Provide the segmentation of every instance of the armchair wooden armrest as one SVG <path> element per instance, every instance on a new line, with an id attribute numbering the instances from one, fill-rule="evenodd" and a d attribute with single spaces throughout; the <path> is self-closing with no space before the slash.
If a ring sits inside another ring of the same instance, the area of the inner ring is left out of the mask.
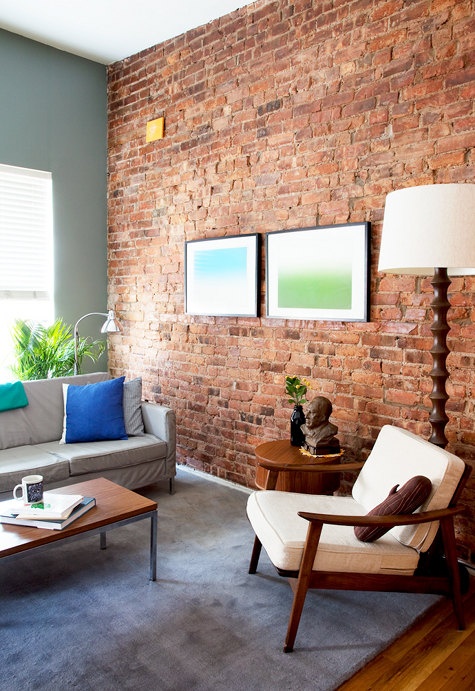
<path id="1" fill-rule="evenodd" d="M 437 521 L 463 513 L 466 509 L 462 506 L 456 506 L 440 510 L 410 514 L 372 515 L 357 516 L 351 515 L 326 514 L 303 512 L 298 512 L 298 515 L 310 522 L 322 524 L 328 524 L 344 526 L 381 526 L 389 529 L 397 526 L 412 525 Z"/>

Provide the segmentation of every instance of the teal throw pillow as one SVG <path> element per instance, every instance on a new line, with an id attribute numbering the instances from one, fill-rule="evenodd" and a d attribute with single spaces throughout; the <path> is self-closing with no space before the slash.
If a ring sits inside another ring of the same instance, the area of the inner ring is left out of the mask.
<path id="1" fill-rule="evenodd" d="M 64 385 L 65 393 L 65 429 L 63 435 L 64 443 L 128 439 L 125 427 L 123 407 L 123 387 L 125 376 L 116 379 L 85 385 Z"/>
<path id="2" fill-rule="evenodd" d="M 28 400 L 22 381 L 17 381 L 17 382 L 1 384 L 0 387 L 0 412 L 24 407 L 28 405 Z"/>

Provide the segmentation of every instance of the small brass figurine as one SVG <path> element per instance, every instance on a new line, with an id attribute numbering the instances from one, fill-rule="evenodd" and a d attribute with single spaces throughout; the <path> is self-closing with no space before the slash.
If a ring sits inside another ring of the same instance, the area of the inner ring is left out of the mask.
<path id="1" fill-rule="evenodd" d="M 319 396 L 310 402 L 305 412 L 306 422 L 300 427 L 305 436 L 303 448 L 314 455 L 318 455 L 328 453 L 335 453 L 340 451 L 340 446 L 339 441 L 335 436 L 338 431 L 338 427 L 328 421 L 332 411 L 332 405 L 329 399 Z"/>

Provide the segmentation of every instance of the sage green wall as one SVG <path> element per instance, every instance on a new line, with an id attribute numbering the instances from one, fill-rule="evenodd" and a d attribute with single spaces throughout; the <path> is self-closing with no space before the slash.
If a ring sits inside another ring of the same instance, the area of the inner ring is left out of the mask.
<path id="1" fill-rule="evenodd" d="M 107 306 L 107 100 L 106 67 L 0 29 L 0 163 L 51 171 L 53 176 L 55 276 L 55 308 L 57 316 L 72 324 L 83 314 L 94 311 L 106 311 Z M 100 317 L 92 317 L 81 324 L 81 335 L 92 335 L 96 337 L 102 323 Z"/>

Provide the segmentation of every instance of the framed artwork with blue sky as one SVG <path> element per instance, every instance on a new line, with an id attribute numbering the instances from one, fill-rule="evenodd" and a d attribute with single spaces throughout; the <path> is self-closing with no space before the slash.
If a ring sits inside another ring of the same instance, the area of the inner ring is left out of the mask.
<path id="1" fill-rule="evenodd" d="M 185 313 L 195 315 L 220 316 L 258 316 L 258 234 L 251 234 L 189 241 L 185 243 Z"/>
<path id="2" fill-rule="evenodd" d="M 267 316 L 275 318 L 314 320 L 368 321 L 369 291 L 369 247 L 370 223 L 362 222 L 273 232 L 266 235 Z"/>

